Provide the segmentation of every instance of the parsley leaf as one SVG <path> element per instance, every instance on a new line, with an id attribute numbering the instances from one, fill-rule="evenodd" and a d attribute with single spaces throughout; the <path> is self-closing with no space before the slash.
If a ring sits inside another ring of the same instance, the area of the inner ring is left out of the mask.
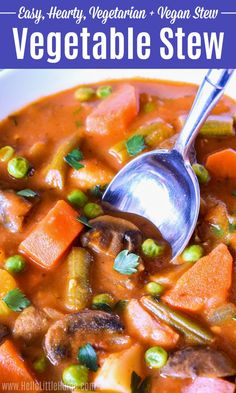
<path id="1" fill-rule="evenodd" d="M 142 381 L 141 377 L 133 371 L 131 377 L 131 393 L 148 393 L 150 390 L 150 378 L 146 378 Z"/>
<path id="2" fill-rule="evenodd" d="M 9 291 L 6 296 L 2 299 L 11 310 L 20 312 L 21 311 L 26 308 L 31 304 L 22 291 L 18 288 L 14 288 L 14 289 Z"/>
<path id="3" fill-rule="evenodd" d="M 86 226 L 86 227 L 91 228 L 92 228 L 92 225 L 90 225 L 87 217 L 83 216 L 79 216 L 78 218 L 77 216 L 77 221 L 78 221 Z"/>
<path id="4" fill-rule="evenodd" d="M 94 349 L 91 344 L 87 343 L 79 349 L 78 355 L 78 359 L 82 365 L 86 366 L 89 369 L 95 372 L 98 368 L 97 359 L 97 355 Z"/>
<path id="5" fill-rule="evenodd" d="M 104 186 L 98 185 L 94 186 L 90 191 L 91 195 L 98 198 L 102 198 L 103 194 L 104 193 L 107 186 L 108 185 L 102 185 Z"/>
<path id="6" fill-rule="evenodd" d="M 78 161 L 84 160 L 83 159 L 83 153 L 79 150 L 81 149 L 74 149 L 68 154 L 64 157 L 64 160 L 73 168 L 77 170 L 78 170 L 84 167 L 85 166 Z"/>
<path id="7" fill-rule="evenodd" d="M 129 251 L 127 250 L 123 250 L 116 256 L 113 268 L 118 272 L 125 275 L 130 275 L 137 272 L 137 268 L 139 264 L 139 256 L 133 253 L 129 253 Z"/>
<path id="8" fill-rule="evenodd" d="M 38 195 L 37 192 L 34 191 L 30 189 L 25 189 L 18 191 L 16 194 L 23 197 L 28 198 L 33 198 L 37 196 Z"/>
<path id="9" fill-rule="evenodd" d="M 144 137 L 143 135 L 134 135 L 134 136 L 127 140 L 125 143 L 127 151 L 130 156 L 135 156 L 146 148 Z"/>

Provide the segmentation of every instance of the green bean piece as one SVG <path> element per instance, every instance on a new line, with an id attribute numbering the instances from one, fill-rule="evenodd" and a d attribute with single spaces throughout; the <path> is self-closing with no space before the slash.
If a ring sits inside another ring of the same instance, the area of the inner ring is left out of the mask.
<path id="1" fill-rule="evenodd" d="M 204 251 L 202 247 L 203 246 L 197 245 L 192 245 L 188 247 L 183 251 L 182 255 L 182 259 L 186 262 L 195 262 L 199 260 L 203 255 Z"/>
<path id="2" fill-rule="evenodd" d="M 151 239 L 146 239 L 142 244 L 142 251 L 146 257 L 154 258 L 163 255 L 164 249 L 165 248 L 164 245 L 162 245 L 158 244 L 155 240 L 150 238 Z"/>
<path id="3" fill-rule="evenodd" d="M 145 296 L 141 298 L 141 302 L 144 306 L 147 309 L 161 320 L 166 323 L 175 328 L 183 334 L 187 340 L 189 342 L 193 344 L 211 344 L 214 340 L 213 334 L 180 312 L 172 310 L 169 306 L 149 296 Z"/>
<path id="4" fill-rule="evenodd" d="M 91 100 L 95 95 L 95 90 L 93 88 L 89 87 L 81 87 L 76 90 L 74 95 L 76 100 L 80 101 L 81 102 L 85 102 Z"/>
<path id="5" fill-rule="evenodd" d="M 97 97 L 101 99 L 106 98 L 112 93 L 112 87 L 110 86 L 102 86 L 98 88 L 96 92 Z"/>
<path id="6" fill-rule="evenodd" d="M 10 146 L 5 146 L 1 148 L 0 149 L 0 161 L 3 162 L 8 162 L 13 156 L 15 152 L 15 150 Z"/>
<path id="7" fill-rule="evenodd" d="M 55 188 L 62 190 L 64 188 L 65 184 L 66 175 L 69 168 L 67 164 L 64 159 L 72 150 L 78 146 L 81 138 L 81 134 L 77 132 L 66 140 L 61 143 L 57 151 L 49 164 L 45 170 L 45 181 L 50 187 Z"/>
<path id="8" fill-rule="evenodd" d="M 157 347 L 152 347 L 148 349 L 145 353 L 145 361 L 148 367 L 152 369 L 157 369 L 161 368 L 166 364 L 168 359 L 168 355 L 166 351 L 162 347 L 156 346 Z"/>
<path id="9" fill-rule="evenodd" d="M 10 257 L 6 260 L 6 261 L 4 266 L 6 270 L 13 274 L 22 272 L 25 268 L 26 263 L 24 258 L 20 255 L 15 255 Z"/>
<path id="10" fill-rule="evenodd" d="M 82 208 L 88 201 L 88 197 L 80 190 L 73 190 L 67 197 L 68 201 L 72 204 L 74 205 Z"/>
<path id="11" fill-rule="evenodd" d="M 150 282 L 145 285 L 145 289 L 148 294 L 152 296 L 159 296 L 163 293 L 164 289 L 163 285 L 160 284 L 156 282 Z"/>
<path id="12" fill-rule="evenodd" d="M 62 380 L 65 385 L 71 387 L 81 387 L 87 383 L 88 381 L 89 371 L 86 366 L 80 365 L 72 365 L 64 369 L 62 377 Z"/>
<path id="13" fill-rule="evenodd" d="M 88 304 L 91 292 L 89 281 L 89 272 L 92 258 L 89 253 L 84 248 L 74 247 L 70 253 L 67 258 L 68 270 L 68 283 L 66 297 L 66 305 L 70 310 L 77 311 L 81 310 L 88 306 Z"/>
<path id="14" fill-rule="evenodd" d="M 235 135 L 235 131 L 233 125 L 233 116 L 212 115 L 213 116 L 209 116 L 201 128 L 198 134 L 202 137 L 208 138 L 215 137 L 226 137 L 233 136 Z M 185 122 L 187 118 L 188 117 L 183 115 L 179 117 L 179 122 L 181 129 L 185 123 Z"/>
<path id="15" fill-rule="evenodd" d="M 87 203 L 84 208 L 84 213 L 87 218 L 92 219 L 97 217 L 103 214 L 103 210 L 101 206 L 95 203 Z"/>
<path id="16" fill-rule="evenodd" d="M 203 165 L 199 164 L 193 164 L 192 167 L 197 177 L 200 184 L 206 184 L 210 181 L 210 177 L 209 173 L 205 167 Z"/>

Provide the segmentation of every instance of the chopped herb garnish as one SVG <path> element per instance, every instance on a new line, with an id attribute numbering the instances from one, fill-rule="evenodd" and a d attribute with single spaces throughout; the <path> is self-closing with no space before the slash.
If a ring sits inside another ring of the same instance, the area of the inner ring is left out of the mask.
<path id="1" fill-rule="evenodd" d="M 107 186 L 107 185 L 100 186 L 102 185 L 97 185 L 93 187 L 90 191 L 91 195 L 95 197 L 100 198 L 103 196 L 103 192 L 104 193 Z"/>
<path id="2" fill-rule="evenodd" d="M 83 124 L 84 123 L 80 120 L 77 120 L 75 123 L 77 128 L 80 128 Z"/>
<path id="3" fill-rule="evenodd" d="M 133 370 L 131 377 L 131 393 L 148 393 L 150 390 L 150 378 L 148 377 L 146 378 L 142 381 L 141 377 L 134 371 Z"/>
<path id="4" fill-rule="evenodd" d="M 9 291 L 6 296 L 2 299 L 10 309 L 14 311 L 19 312 L 26 308 L 31 304 L 24 294 L 19 288 L 15 288 L 15 289 Z"/>
<path id="5" fill-rule="evenodd" d="M 143 135 L 134 135 L 134 136 L 127 140 L 125 143 L 127 151 L 130 156 L 135 156 L 146 148 L 144 137 Z"/>
<path id="6" fill-rule="evenodd" d="M 79 150 L 81 149 L 73 149 L 69 154 L 64 157 L 64 160 L 73 168 L 77 170 L 78 170 L 84 167 L 84 165 L 79 162 L 82 160 L 83 160 L 83 153 Z"/>
<path id="7" fill-rule="evenodd" d="M 92 225 L 89 224 L 89 221 L 87 217 L 83 216 L 79 216 L 78 218 L 77 216 L 77 221 L 78 221 L 88 227 L 88 228 L 92 228 Z"/>
<path id="8" fill-rule="evenodd" d="M 137 272 L 137 268 L 139 264 L 139 256 L 133 253 L 129 253 L 129 251 L 127 250 L 123 250 L 116 256 L 113 268 L 118 272 L 125 275 L 129 275 L 133 274 Z"/>
<path id="9" fill-rule="evenodd" d="M 236 196 L 236 190 L 233 190 L 231 194 L 234 196 Z"/>
<path id="10" fill-rule="evenodd" d="M 92 346 L 91 344 L 87 343 L 79 349 L 78 355 L 78 359 L 82 365 L 86 366 L 89 369 L 95 372 L 98 368 L 97 360 L 97 356 L 96 352 Z"/>
<path id="11" fill-rule="evenodd" d="M 18 191 L 16 194 L 23 197 L 28 198 L 32 198 L 37 196 L 38 194 L 34 191 L 30 189 L 25 189 Z"/>

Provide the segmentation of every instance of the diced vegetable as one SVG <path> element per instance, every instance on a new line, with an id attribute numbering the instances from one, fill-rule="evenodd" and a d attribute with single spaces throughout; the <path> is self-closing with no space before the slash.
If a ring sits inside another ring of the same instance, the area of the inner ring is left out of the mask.
<path id="1" fill-rule="evenodd" d="M 151 345 L 159 345 L 165 348 L 174 348 L 178 341 L 179 336 L 171 327 L 166 324 L 150 315 L 140 304 L 138 300 L 132 299 L 126 306 L 123 313 L 124 321 L 130 335 L 141 341 L 146 344 Z"/>
<path id="2" fill-rule="evenodd" d="M 157 282 L 150 282 L 145 285 L 145 289 L 148 294 L 152 296 L 158 296 L 162 294 L 164 290 L 164 289 L 163 285 L 162 285 Z"/>
<path id="3" fill-rule="evenodd" d="M 216 309 L 212 310 L 211 310 L 207 317 L 208 322 L 212 325 L 219 325 L 223 324 L 231 319 L 234 319 L 234 317 L 236 314 L 236 306 L 232 303 L 228 303 Z"/>
<path id="4" fill-rule="evenodd" d="M 7 162 L 11 159 L 14 154 L 15 151 L 14 150 L 11 146 L 5 146 L 1 148 L 0 149 L 0 161 L 3 162 Z"/>
<path id="5" fill-rule="evenodd" d="M 32 205 L 30 202 L 11 191 L 0 191 L 0 223 L 7 229 L 11 232 L 15 233 L 21 231 L 25 217 L 31 209 Z"/>
<path id="6" fill-rule="evenodd" d="M 200 130 L 199 135 L 206 138 L 213 137 L 227 137 L 235 135 L 235 132 L 233 126 L 233 117 L 229 116 L 215 115 L 211 115 L 213 116 L 209 116 L 203 125 Z M 182 116 L 179 117 L 180 128 L 181 127 L 182 128 L 186 120 L 187 116 Z"/>
<path id="7" fill-rule="evenodd" d="M 89 371 L 85 366 L 81 365 L 72 365 L 64 369 L 62 377 L 63 382 L 66 386 L 71 387 L 84 387 L 82 386 L 89 382 L 88 381 Z"/>
<path id="8" fill-rule="evenodd" d="M 74 95 L 76 100 L 83 102 L 89 101 L 91 99 L 95 96 L 95 90 L 91 87 L 81 87 L 76 90 Z"/>
<path id="9" fill-rule="evenodd" d="M 166 364 L 168 357 L 168 355 L 166 351 L 162 347 L 156 346 L 157 347 L 152 347 L 148 349 L 145 353 L 145 361 L 148 367 L 154 369 L 152 368 L 157 369 L 161 368 Z"/>
<path id="10" fill-rule="evenodd" d="M 182 254 L 182 259 L 186 262 L 195 262 L 200 259 L 203 255 L 203 250 L 202 246 L 198 245 L 191 245 L 184 250 Z"/>
<path id="11" fill-rule="evenodd" d="M 170 125 L 164 122 L 160 118 L 154 122 L 140 127 L 133 133 L 131 135 L 129 139 L 139 136 L 141 136 L 144 138 L 144 142 L 147 147 L 154 148 L 158 146 L 162 141 L 170 137 L 175 133 L 174 128 Z M 115 157 L 119 161 L 117 162 L 123 163 L 127 161 L 130 157 L 127 150 L 126 146 L 127 140 L 122 141 L 117 143 L 117 144 L 110 148 L 109 153 Z"/>
<path id="12" fill-rule="evenodd" d="M 104 213 L 102 207 L 99 205 L 95 203 L 87 203 L 84 207 L 84 213 L 87 218 L 92 219 L 102 215 Z"/>
<path id="13" fill-rule="evenodd" d="M 222 379 L 214 378 L 200 377 L 196 377 L 191 383 L 191 384 L 184 388 L 183 393 L 208 393 L 212 392 L 217 393 L 234 393 L 235 391 L 235 384 Z"/>
<path id="14" fill-rule="evenodd" d="M 107 98 L 112 92 L 112 87 L 108 85 L 106 86 L 102 86 L 97 89 L 96 94 L 98 98 Z"/>
<path id="15" fill-rule="evenodd" d="M 81 347 L 80 347 L 78 355 L 78 359 L 80 363 L 88 368 L 88 369 L 93 371 L 96 372 L 98 368 L 97 360 L 97 356 L 96 352 L 91 344 L 88 343 Z"/>
<path id="16" fill-rule="evenodd" d="M 16 285 L 17 285 L 15 280 L 6 270 L 0 269 L 0 316 L 8 316 L 12 311 L 8 307 L 4 301 L 2 300 L 4 296 L 16 287 Z"/>
<path id="17" fill-rule="evenodd" d="M 71 208 L 65 201 L 59 200 L 44 218 L 41 222 L 39 222 L 30 234 L 22 242 L 19 247 L 20 251 L 22 252 L 30 258 L 36 263 L 42 267 L 49 270 L 55 267 L 55 266 L 68 248 L 72 242 L 81 231 L 83 227 L 76 219 L 78 215 L 76 211 Z"/>
<path id="18" fill-rule="evenodd" d="M 173 287 L 178 279 L 188 270 L 189 270 L 191 266 L 192 265 L 188 263 L 184 263 L 179 265 L 174 265 L 172 264 L 159 272 L 156 273 L 150 276 L 151 280 L 160 284 L 166 287 Z"/>
<path id="19" fill-rule="evenodd" d="M 212 175 L 216 177 L 217 178 L 227 178 L 235 180 L 236 178 L 236 151 L 232 149 L 228 149 L 222 150 L 209 155 L 206 162 L 206 167 Z"/>
<path id="20" fill-rule="evenodd" d="M 83 160 L 84 169 L 76 170 L 71 171 L 70 177 L 73 184 L 80 189 L 86 191 L 98 185 L 103 186 L 109 184 L 115 174 L 111 169 L 100 162 L 96 159 Z"/>
<path id="21" fill-rule="evenodd" d="M 66 305 L 70 310 L 77 311 L 84 309 L 88 304 L 90 296 L 91 291 L 89 281 L 89 275 L 90 267 L 92 259 L 89 253 L 85 249 L 81 248 L 76 248 L 74 247 L 70 253 L 67 258 L 68 270 L 69 279 L 67 288 L 66 299 Z"/>
<path id="22" fill-rule="evenodd" d="M 188 311 L 201 311 L 224 304 L 227 300 L 232 279 L 232 257 L 228 249 L 224 244 L 220 244 L 208 255 L 197 261 L 187 272 L 183 274 L 177 282 L 174 288 L 167 292 L 162 298 L 171 305 L 177 308 Z"/>
<path id="23" fill-rule="evenodd" d="M 146 296 L 141 298 L 141 302 L 145 308 L 153 314 L 162 321 L 171 326 L 175 327 L 178 331 L 182 333 L 187 341 L 192 344 L 209 344 L 213 342 L 214 338 L 212 334 L 195 322 L 188 317 L 181 313 L 171 309 L 171 308 L 161 302 L 154 299 Z"/>
<path id="24" fill-rule="evenodd" d="M 110 135 L 123 134 L 126 130 L 128 126 L 138 113 L 139 109 L 139 102 L 135 87 L 129 84 L 125 84 L 121 86 L 114 92 L 105 100 L 101 101 L 99 105 L 94 108 L 91 114 L 87 116 L 86 123 L 86 127 L 88 132 L 93 134 Z"/>
<path id="25" fill-rule="evenodd" d="M 130 393 L 131 379 L 132 372 L 137 372 L 135 373 L 142 376 L 142 361 L 143 349 L 139 344 L 135 344 L 129 348 L 129 349 L 114 353 L 108 356 L 101 367 L 97 372 L 94 381 L 95 386 L 100 390 L 109 391 L 120 393 Z"/>
<path id="26" fill-rule="evenodd" d="M 209 172 L 207 170 L 203 165 L 199 164 L 193 164 L 192 167 L 197 177 L 200 184 L 207 184 L 209 182 L 210 178 Z"/>
<path id="27" fill-rule="evenodd" d="M 61 143 L 56 152 L 52 160 L 49 164 L 45 170 L 45 181 L 50 187 L 57 188 L 61 190 L 64 188 L 67 170 L 68 166 L 64 159 L 77 145 L 78 147 L 81 137 L 81 133 L 76 133 L 65 140 Z"/>
<path id="28" fill-rule="evenodd" d="M 85 193 L 80 190 L 75 190 L 71 192 L 70 193 L 67 197 L 68 201 L 72 204 L 74 205 L 82 208 L 87 202 L 88 201 L 88 197 L 85 194 Z"/>
<path id="29" fill-rule="evenodd" d="M 15 383 L 19 384 L 20 387 L 20 383 L 25 383 L 29 388 L 26 390 L 30 393 L 36 392 L 34 391 L 40 391 L 40 389 L 36 382 L 30 373 L 26 365 L 25 361 L 21 358 L 12 341 L 6 340 L 0 347 L 0 382 L 2 386 L 6 382 Z"/>
<path id="30" fill-rule="evenodd" d="M 151 239 L 146 239 L 142 244 L 142 250 L 145 256 L 152 258 L 154 258 L 162 255 L 164 251 L 164 246 L 157 243 L 155 240 Z"/>
<path id="31" fill-rule="evenodd" d="M 27 176 L 30 169 L 30 165 L 28 161 L 25 158 L 21 157 L 13 157 L 8 163 L 7 170 L 8 168 L 8 173 L 13 177 L 17 179 L 21 179 L 26 177 Z"/>
<path id="32" fill-rule="evenodd" d="M 5 269 L 11 273 L 19 273 L 23 271 L 25 267 L 26 263 L 24 257 L 20 255 L 15 255 L 8 258 L 5 263 Z"/>

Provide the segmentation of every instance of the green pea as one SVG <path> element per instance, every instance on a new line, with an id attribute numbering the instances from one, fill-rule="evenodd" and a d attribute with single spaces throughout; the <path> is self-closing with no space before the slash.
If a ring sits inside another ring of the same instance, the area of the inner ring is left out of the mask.
<path id="1" fill-rule="evenodd" d="M 30 168 L 30 164 L 29 163 L 25 158 L 21 157 L 15 157 L 9 161 L 8 164 L 8 173 L 13 177 L 17 179 L 20 179 L 26 177 L 28 173 Z"/>
<path id="2" fill-rule="evenodd" d="M 209 172 L 207 170 L 203 165 L 197 164 L 193 164 L 192 167 L 198 179 L 199 183 L 203 184 L 207 184 L 209 182 L 210 178 Z"/>
<path id="3" fill-rule="evenodd" d="M 146 284 L 145 288 L 146 292 L 152 296 L 158 296 L 162 294 L 164 290 L 164 288 L 161 284 L 154 282 L 150 282 Z"/>
<path id="4" fill-rule="evenodd" d="M 11 273 L 19 273 L 23 271 L 25 267 L 26 263 L 24 258 L 20 255 L 15 255 L 8 258 L 5 263 L 5 269 Z"/>
<path id="5" fill-rule="evenodd" d="M 156 346 L 157 347 L 152 347 L 148 349 L 145 353 L 145 361 L 148 366 L 148 367 L 156 369 L 162 368 L 166 363 L 168 358 L 168 354 L 167 353 L 162 347 Z"/>
<path id="6" fill-rule="evenodd" d="M 88 201 L 88 197 L 80 190 L 73 190 L 67 197 L 67 198 L 70 203 L 79 207 L 83 207 L 87 202 Z"/>
<path id="7" fill-rule="evenodd" d="M 12 157 L 14 154 L 15 150 L 10 146 L 5 146 L 0 149 L 0 161 L 4 162 L 8 162 Z"/>
<path id="8" fill-rule="evenodd" d="M 64 369 L 62 377 L 63 382 L 66 386 L 73 387 L 81 387 L 87 383 L 88 381 L 89 372 L 88 368 L 82 365 L 72 365 Z"/>
<path id="9" fill-rule="evenodd" d="M 83 102 L 89 101 L 89 100 L 93 98 L 95 94 L 95 90 L 93 88 L 89 87 L 79 87 L 75 92 L 75 99 L 80 101 Z"/>
<path id="10" fill-rule="evenodd" d="M 95 218 L 103 214 L 103 210 L 101 206 L 95 203 L 87 203 L 84 208 L 84 213 L 86 217 L 91 219 L 94 218 Z"/>
<path id="11" fill-rule="evenodd" d="M 112 92 L 112 87 L 110 86 L 102 86 L 97 89 L 96 94 L 98 98 L 105 98 L 109 96 Z"/>
<path id="12" fill-rule="evenodd" d="M 92 304 L 93 308 L 98 309 L 106 310 L 107 308 L 108 312 L 112 307 L 114 304 L 114 300 L 112 296 L 109 294 L 105 293 L 103 294 L 99 294 L 93 297 L 92 302 Z"/>
<path id="13" fill-rule="evenodd" d="M 142 244 L 142 250 L 145 256 L 146 255 L 148 257 L 155 257 L 160 256 L 163 254 L 164 250 L 164 246 L 159 244 L 155 241 L 152 239 L 146 239 Z"/>
<path id="14" fill-rule="evenodd" d="M 198 245 L 191 245 L 184 250 L 182 254 L 182 259 L 186 262 L 195 262 L 199 260 L 203 255 L 203 250 L 202 246 Z"/>
<path id="15" fill-rule="evenodd" d="M 36 372 L 40 374 L 44 372 L 45 372 L 45 371 L 47 367 L 47 359 L 45 355 L 42 355 L 36 359 L 33 364 L 33 367 Z"/>

